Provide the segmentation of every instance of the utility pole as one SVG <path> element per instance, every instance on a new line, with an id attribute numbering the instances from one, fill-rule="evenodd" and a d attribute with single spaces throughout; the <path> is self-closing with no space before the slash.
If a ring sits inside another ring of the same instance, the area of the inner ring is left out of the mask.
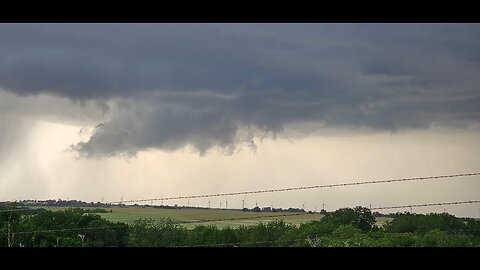
<path id="1" fill-rule="evenodd" d="M 225 209 L 229 208 L 228 207 L 228 199 L 226 199 L 226 204 Z"/>
<path id="2" fill-rule="evenodd" d="M 242 210 L 245 209 L 245 199 L 243 199 L 242 202 Z"/>
<path id="3" fill-rule="evenodd" d="M 123 203 L 123 195 L 122 193 L 120 204 L 122 207 Z"/>
<path id="4" fill-rule="evenodd" d="M 323 200 L 322 209 L 325 210 L 325 204 Z"/>
<path id="5" fill-rule="evenodd" d="M 302 205 L 302 209 L 305 210 L 305 201 Z"/>
<path id="6" fill-rule="evenodd" d="M 208 207 L 210 210 L 211 206 L 211 201 L 209 199 L 208 203 Z"/>

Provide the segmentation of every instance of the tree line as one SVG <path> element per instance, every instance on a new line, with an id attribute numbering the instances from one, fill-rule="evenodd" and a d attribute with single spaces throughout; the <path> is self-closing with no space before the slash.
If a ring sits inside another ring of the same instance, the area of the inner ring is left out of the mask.
<path id="1" fill-rule="evenodd" d="M 480 247 L 480 221 L 472 218 L 460 218 L 446 213 L 416 214 L 407 212 L 395 214 L 393 219 L 382 226 L 377 226 L 375 218 L 368 208 L 358 207 L 355 208 L 343 208 L 333 212 L 327 212 L 323 218 L 303 223 L 298 226 L 292 225 L 280 220 L 268 222 L 260 222 L 255 225 L 219 228 L 215 225 L 198 225 L 192 229 L 188 229 L 172 219 L 163 219 L 157 222 L 150 219 L 139 219 L 130 225 L 120 222 L 111 222 L 90 211 L 74 208 L 61 211 L 44 210 L 0 212 L 0 246 L 6 247 L 146 247 L 210 246 L 215 247 Z"/>

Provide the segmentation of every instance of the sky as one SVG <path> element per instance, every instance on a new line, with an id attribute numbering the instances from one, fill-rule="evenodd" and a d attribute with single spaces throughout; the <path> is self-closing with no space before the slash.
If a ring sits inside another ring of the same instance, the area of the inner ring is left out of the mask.
<path id="1" fill-rule="evenodd" d="M 480 25 L 476 24 L 0 24 L 0 200 L 39 199 L 76 199 L 88 201 L 114 201 L 227 192 L 447 174 L 480 172 Z M 373 207 L 480 199 L 480 176 L 457 179 L 371 185 L 229 197 L 229 207 L 240 208 L 244 199 L 246 206 L 300 207 L 332 210 L 359 205 Z M 476 204 L 412 209 L 420 213 L 446 211 L 455 215 L 479 217 L 480 206 Z M 208 198 L 186 201 L 171 201 L 170 204 L 207 206 Z M 212 206 L 225 205 L 225 198 L 210 198 Z"/>

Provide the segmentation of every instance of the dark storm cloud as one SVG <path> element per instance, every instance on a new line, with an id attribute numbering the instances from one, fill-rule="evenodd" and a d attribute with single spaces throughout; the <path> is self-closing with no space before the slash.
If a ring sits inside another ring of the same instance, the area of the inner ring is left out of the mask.
<path id="1" fill-rule="evenodd" d="M 110 108 L 111 120 L 100 125 L 89 141 L 74 147 L 87 156 L 113 155 L 123 153 L 133 154 L 142 149 L 156 148 L 171 150 L 190 144 L 202 153 L 214 146 L 233 149 L 237 142 L 250 142 L 258 132 L 277 134 L 282 132 L 287 124 L 303 121 L 324 122 L 328 126 L 363 127 L 381 130 L 424 128 L 434 125 L 464 127 L 480 121 L 480 27 L 476 25 L 306 25 L 299 24 L 259 25 L 174 24 L 146 25 L 141 24 L 121 25 L 0 25 L 0 86 L 19 95 L 46 93 L 78 100 L 115 100 L 116 108 Z"/>

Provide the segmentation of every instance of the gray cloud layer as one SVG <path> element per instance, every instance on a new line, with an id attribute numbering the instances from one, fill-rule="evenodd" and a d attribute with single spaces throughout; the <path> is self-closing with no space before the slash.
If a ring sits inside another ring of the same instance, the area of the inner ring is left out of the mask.
<path id="1" fill-rule="evenodd" d="M 480 25 L 308 25 L 300 24 L 258 25 L 176 24 L 146 25 L 142 24 L 120 25 L 20 25 L 2 24 L 0 28 L 0 86 L 18 95 L 46 93 L 81 101 L 92 100 L 110 101 L 110 121 L 100 124 L 89 141 L 74 147 L 85 156 L 106 156 L 124 153 L 133 154 L 142 149 L 157 148 L 170 151 L 190 144 L 202 153 L 214 146 L 232 149 L 239 142 L 250 142 L 258 132 L 280 134 L 286 125 L 302 121 L 322 122 L 331 127 L 364 127 L 379 130 L 394 130 L 442 125 L 464 127 L 480 121 Z"/>

